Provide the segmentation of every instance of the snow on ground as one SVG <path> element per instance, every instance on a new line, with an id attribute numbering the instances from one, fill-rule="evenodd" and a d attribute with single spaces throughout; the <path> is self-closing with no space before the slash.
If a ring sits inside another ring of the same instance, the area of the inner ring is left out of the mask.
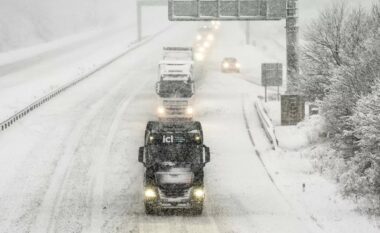
<path id="1" fill-rule="evenodd" d="M 19 111 L 39 98 L 60 87 L 87 74 L 127 50 L 136 39 L 136 24 L 128 28 L 122 28 L 118 27 L 107 30 L 92 32 L 88 34 L 85 33 L 77 37 L 68 38 L 58 41 L 31 48 L 0 55 L 0 59 L 3 64 L 0 68 L 0 122 L 5 120 L 16 112 Z M 151 35 L 165 29 L 169 24 L 166 18 L 166 9 L 160 8 L 156 13 L 150 12 L 152 16 L 149 20 L 145 18 L 144 35 Z M 160 27 L 153 26 L 152 21 L 160 22 Z"/>
<path id="2" fill-rule="evenodd" d="M 246 81 L 247 73 L 233 75 L 220 73 L 220 61 L 225 55 L 224 48 L 239 46 L 244 39 L 244 30 L 236 30 L 238 23 L 223 23 L 213 51 L 207 64 L 208 72 L 198 86 L 195 108 L 197 119 L 203 123 L 206 146 L 210 146 L 212 154 L 211 161 L 205 169 L 206 191 L 205 213 L 200 216 L 173 215 L 149 216 L 144 214 L 142 198 L 143 184 L 143 168 L 137 161 L 137 148 L 143 144 L 143 137 L 146 121 L 154 119 L 155 99 L 154 88 L 157 72 L 157 63 L 160 58 L 162 47 L 168 44 L 190 44 L 195 36 L 194 24 L 177 25 L 144 46 L 128 54 L 82 83 L 43 106 L 0 135 L 0 167 L 2 174 L 0 185 L 0 232 L 181 232 L 266 233 L 345 232 L 349 233 L 378 232 L 365 217 L 354 212 L 351 205 L 342 200 L 335 192 L 335 185 L 310 172 L 310 162 L 304 157 L 289 156 L 285 153 L 272 151 L 264 135 L 253 106 L 253 102 L 263 89 Z M 253 59 L 241 56 L 242 64 L 251 62 L 260 63 L 260 56 Z M 302 189 L 302 183 L 307 185 L 304 193 Z"/>
<path id="3" fill-rule="evenodd" d="M 104 28 L 121 23 L 125 26 L 136 23 L 136 2 L 132 0 L 114 0 L 111 2 L 107 0 L 41 0 L 35 1 L 13 0 L 0 0 L 0 52 L 11 51 L 11 50 L 33 46 L 87 31 Z"/>
<path id="4" fill-rule="evenodd" d="M 302 211 L 324 231 L 329 232 L 380 232 L 378 219 L 374 217 L 358 212 L 357 207 L 352 201 L 344 199 L 340 194 L 337 184 L 332 180 L 327 179 L 315 170 L 312 163 L 308 148 L 322 147 L 318 135 L 322 128 L 320 116 L 308 116 L 305 122 L 302 122 L 296 126 L 283 126 L 276 124 L 276 134 L 279 141 L 280 150 L 276 151 L 268 152 L 265 160 L 273 175 L 278 186 L 294 207 Z M 279 119 L 281 112 L 280 102 L 276 102 L 272 101 L 265 104 L 267 112 L 271 119 Z M 367 225 L 369 221 L 373 225 Z"/>

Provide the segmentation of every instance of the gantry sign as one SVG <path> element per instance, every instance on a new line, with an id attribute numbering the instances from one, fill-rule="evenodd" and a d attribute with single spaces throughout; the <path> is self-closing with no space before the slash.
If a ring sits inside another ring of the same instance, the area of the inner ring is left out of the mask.
<path id="1" fill-rule="evenodd" d="M 297 0 L 168 0 L 168 13 L 170 21 L 206 21 L 213 20 L 222 21 L 243 20 L 247 21 L 268 20 L 277 20 L 286 19 L 287 58 L 287 93 L 293 93 L 293 85 L 297 78 L 299 71 L 298 62 L 298 38 L 297 15 Z"/>
<path id="2" fill-rule="evenodd" d="M 169 20 L 173 21 L 206 20 L 279 20 L 286 17 L 286 0 L 169 0 Z"/>

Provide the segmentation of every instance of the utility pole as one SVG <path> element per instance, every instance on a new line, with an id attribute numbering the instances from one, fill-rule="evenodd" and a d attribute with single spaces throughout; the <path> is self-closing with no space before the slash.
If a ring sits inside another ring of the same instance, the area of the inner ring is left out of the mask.
<path id="1" fill-rule="evenodd" d="M 298 17 L 297 10 L 298 12 L 297 5 L 297 0 L 287 0 L 286 28 L 286 32 L 287 54 L 287 94 L 295 94 L 295 86 L 297 85 L 299 73 L 299 61 L 298 34 L 299 30 L 297 25 Z"/>

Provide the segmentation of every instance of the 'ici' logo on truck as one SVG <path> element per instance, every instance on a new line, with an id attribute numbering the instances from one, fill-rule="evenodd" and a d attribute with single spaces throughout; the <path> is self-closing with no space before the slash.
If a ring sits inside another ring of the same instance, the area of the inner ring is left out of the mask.
<path id="1" fill-rule="evenodd" d="M 165 136 L 164 134 L 163 139 L 163 143 L 174 143 L 174 136 L 173 135 L 169 136 Z"/>

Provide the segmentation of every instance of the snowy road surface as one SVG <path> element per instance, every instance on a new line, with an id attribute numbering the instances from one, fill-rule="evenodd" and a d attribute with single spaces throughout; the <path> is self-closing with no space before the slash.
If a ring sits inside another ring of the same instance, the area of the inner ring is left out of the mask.
<path id="1" fill-rule="evenodd" d="M 211 148 L 212 156 L 205 172 L 207 196 L 205 210 L 201 216 L 171 215 L 145 216 L 142 199 L 143 168 L 137 161 L 137 150 L 143 143 L 143 134 L 146 122 L 154 119 L 156 100 L 154 89 L 157 71 L 157 63 L 160 58 L 162 46 L 171 45 L 190 45 L 195 35 L 196 26 L 192 24 L 177 25 L 151 42 L 127 55 L 42 107 L 18 123 L 0 136 L 0 162 L 1 166 L 0 193 L 0 232 L 144 232 L 211 232 L 238 233 L 243 232 L 274 233 L 341 232 L 339 228 L 326 230 L 292 205 L 289 197 L 285 197 L 273 181 L 257 155 L 257 149 L 263 155 L 271 149 L 264 137 L 256 116 L 252 112 L 250 101 L 261 90 L 246 81 L 244 75 L 228 75 L 219 73 L 222 47 L 245 40 L 241 33 L 230 34 L 231 29 L 239 32 L 237 24 L 228 23 L 222 29 L 207 67 L 209 71 L 197 87 L 196 118 L 202 122 L 205 134 L 205 144 Z M 353 232 L 375 232 L 369 224 L 355 228 Z M 252 139 L 247 134 L 250 129 Z"/>

